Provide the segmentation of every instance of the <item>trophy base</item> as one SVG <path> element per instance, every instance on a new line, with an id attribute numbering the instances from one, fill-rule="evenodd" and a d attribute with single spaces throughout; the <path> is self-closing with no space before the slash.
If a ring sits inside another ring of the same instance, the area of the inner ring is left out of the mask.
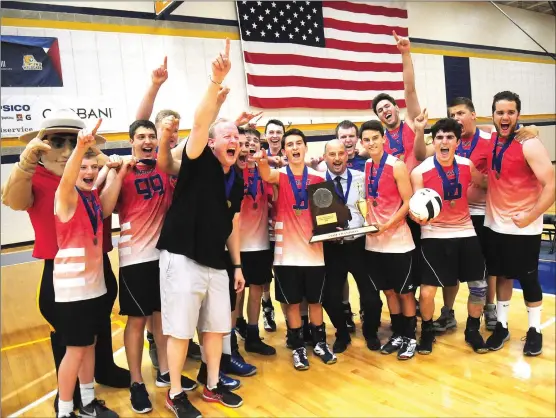
<path id="1" fill-rule="evenodd" d="M 366 226 L 352 229 L 340 230 L 333 232 L 323 234 L 315 235 L 310 239 L 309 243 L 313 243 L 331 240 L 353 236 L 376 232 L 379 231 L 377 227 L 373 225 Z"/>

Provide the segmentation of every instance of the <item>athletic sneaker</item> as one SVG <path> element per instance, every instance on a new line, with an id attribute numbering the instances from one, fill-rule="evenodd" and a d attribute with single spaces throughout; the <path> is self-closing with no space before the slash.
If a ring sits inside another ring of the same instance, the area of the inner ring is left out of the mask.
<path id="1" fill-rule="evenodd" d="M 397 334 L 393 334 L 390 338 L 386 344 L 385 344 L 380 348 L 381 354 L 387 354 L 385 355 L 391 354 L 400 350 L 401 345 L 402 347 L 403 340 L 402 336 L 401 336 Z"/>
<path id="2" fill-rule="evenodd" d="M 236 333 L 241 339 L 241 340 L 245 340 L 247 336 L 247 323 L 245 319 L 241 317 L 238 317 L 236 321 L 235 327 L 234 329 Z"/>
<path id="3" fill-rule="evenodd" d="M 510 334 L 508 329 L 503 327 L 503 325 L 499 322 L 497 322 L 494 332 L 487 338 L 486 345 L 489 350 L 494 351 L 500 350 L 504 345 L 504 343 L 510 339 Z"/>
<path id="4" fill-rule="evenodd" d="M 398 351 L 397 358 L 400 360 L 407 360 L 413 358 L 415 354 L 417 344 L 416 340 L 406 337 L 402 337 L 402 343 Z"/>
<path id="5" fill-rule="evenodd" d="M 251 376 L 257 373 L 257 369 L 255 366 L 248 363 L 240 356 L 231 355 L 230 363 L 228 366 L 227 372 L 238 376 L 245 377 Z"/>
<path id="6" fill-rule="evenodd" d="M 219 382 L 215 388 L 209 390 L 207 386 L 204 387 L 202 398 L 208 402 L 216 402 L 228 407 L 235 408 L 240 407 L 243 403 L 242 398 L 238 395 L 233 393 L 220 382 Z"/>
<path id="7" fill-rule="evenodd" d="M 523 350 L 524 355 L 529 356 L 539 356 L 542 352 L 542 334 L 536 331 L 535 327 L 530 327 L 525 338 L 525 344 Z"/>
<path id="8" fill-rule="evenodd" d="M 319 356 L 322 361 L 326 364 L 334 364 L 337 362 L 337 358 L 331 350 L 326 342 L 318 342 L 313 349 L 313 353 L 318 356 Z"/>
<path id="9" fill-rule="evenodd" d="M 444 306 L 441 310 L 441 314 L 439 318 L 433 322 L 433 328 L 435 332 L 444 332 L 449 329 L 457 327 L 457 322 L 455 318 L 454 310 L 450 310 L 449 308 Z"/>
<path id="10" fill-rule="evenodd" d="M 202 416 L 200 412 L 190 402 L 186 393 L 182 392 L 174 397 L 175 398 L 170 398 L 170 393 L 168 390 L 166 398 L 166 407 L 178 418 L 201 418 Z"/>
<path id="11" fill-rule="evenodd" d="M 253 328 L 247 327 L 247 336 L 245 340 L 245 351 L 248 352 L 255 353 L 267 356 L 274 355 L 276 354 L 276 349 L 273 347 L 263 342 L 259 335 L 258 328 L 251 329 Z"/>
<path id="12" fill-rule="evenodd" d="M 293 360 L 293 364 L 295 369 L 301 371 L 308 370 L 309 368 L 309 363 L 307 355 L 307 352 L 305 347 L 301 347 L 292 351 Z"/>
<path id="13" fill-rule="evenodd" d="M 435 337 L 434 330 L 430 329 L 431 330 L 421 330 L 421 337 L 417 349 L 418 353 L 423 355 L 427 355 L 432 353 L 433 348 L 433 344 L 436 340 Z"/>
<path id="14" fill-rule="evenodd" d="M 349 344 L 351 344 L 351 339 L 348 334 L 347 338 L 345 337 L 337 337 L 333 345 L 333 352 L 336 353 L 342 353 L 346 351 Z"/>
<path id="15" fill-rule="evenodd" d="M 238 380 L 230 377 L 226 375 L 221 371 L 219 371 L 219 381 L 223 383 L 229 390 L 236 390 L 241 386 L 241 382 Z M 207 367 L 205 363 L 201 363 L 201 366 L 198 373 L 197 378 L 197 382 L 205 386 L 207 385 Z"/>
<path id="16" fill-rule="evenodd" d="M 169 371 L 163 375 L 158 370 L 157 377 L 155 383 L 157 387 L 170 387 L 171 385 Z M 197 387 L 197 383 L 191 379 L 186 376 L 182 375 L 181 380 L 182 389 L 185 391 L 192 391 Z"/>
<path id="17" fill-rule="evenodd" d="M 192 340 L 189 340 L 188 348 L 187 357 L 196 361 L 201 361 L 201 353 L 200 346 L 191 339 Z"/>
<path id="18" fill-rule="evenodd" d="M 487 353 L 489 350 L 484 341 L 478 329 L 465 329 L 465 342 L 472 347 L 475 353 L 482 354 Z"/>
<path id="19" fill-rule="evenodd" d="M 497 320 L 497 316 L 496 305 L 494 304 L 487 304 L 486 306 L 485 304 L 483 315 L 484 313 L 484 320 L 486 329 L 493 332 L 496 327 Z"/>
<path id="20" fill-rule="evenodd" d="M 381 349 L 381 343 L 377 335 L 378 334 L 374 334 L 369 337 L 366 337 L 366 344 L 368 349 L 372 351 L 377 351 Z"/>
<path id="21" fill-rule="evenodd" d="M 158 370 L 159 368 L 157 349 L 153 334 L 149 332 L 147 332 L 147 339 L 149 347 L 149 356 L 151 360 L 153 367 Z"/>
<path id="22" fill-rule="evenodd" d="M 105 401 L 101 400 L 95 398 L 92 402 L 85 406 L 81 406 L 79 409 L 79 416 L 86 418 L 92 417 L 99 418 L 119 418 L 119 415 L 105 406 Z"/>
<path id="23" fill-rule="evenodd" d="M 267 302 L 263 298 L 261 304 L 262 306 L 263 319 L 264 323 L 264 327 L 265 331 L 270 332 L 275 332 L 277 328 L 275 320 L 275 315 L 274 308 L 272 304 L 272 300 L 270 298 Z"/>
<path id="24" fill-rule="evenodd" d="M 355 333 L 356 331 L 356 327 L 353 318 L 356 315 L 352 312 L 351 308 L 350 303 L 345 304 L 344 302 L 344 314 L 347 328 L 349 333 Z"/>
<path id="25" fill-rule="evenodd" d="M 153 410 L 152 405 L 149 396 L 144 383 L 139 383 L 135 382 L 131 385 L 130 392 L 130 398 L 133 411 L 140 414 L 147 413 Z"/>
<path id="26" fill-rule="evenodd" d="M 70 414 L 64 416 L 63 418 L 79 418 L 78 415 L 74 414 L 76 413 L 72 411 Z M 57 413 L 56 412 L 56 417 L 58 417 Z"/>

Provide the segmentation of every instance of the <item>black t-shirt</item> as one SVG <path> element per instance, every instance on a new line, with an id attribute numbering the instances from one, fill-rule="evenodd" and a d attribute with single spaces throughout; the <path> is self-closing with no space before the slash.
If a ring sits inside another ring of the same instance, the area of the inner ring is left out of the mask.
<path id="1" fill-rule="evenodd" d="M 202 265 L 217 269 L 226 269 L 225 250 L 226 241 L 232 232 L 234 215 L 239 212 L 244 191 L 243 180 L 236 174 L 228 200 L 225 195 L 225 181 L 230 177 L 223 172 L 222 166 L 207 145 L 198 159 L 191 160 L 187 155 L 184 147 L 181 166 L 172 203 L 166 215 L 157 247 L 158 249 L 184 255 Z M 227 207 L 230 200 L 231 206 Z"/>

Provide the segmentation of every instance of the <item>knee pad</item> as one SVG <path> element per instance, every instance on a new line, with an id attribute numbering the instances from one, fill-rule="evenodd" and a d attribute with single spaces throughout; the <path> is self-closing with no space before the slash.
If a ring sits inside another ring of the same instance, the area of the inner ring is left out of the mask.
<path id="1" fill-rule="evenodd" d="M 542 290 L 539 282 L 538 277 L 531 277 L 520 278 L 519 280 L 523 293 L 524 300 L 528 302 L 537 302 L 542 301 L 543 297 L 542 296 Z M 538 272 L 534 272 L 531 276 L 535 275 L 536 276 Z"/>
<path id="2" fill-rule="evenodd" d="M 487 286 L 487 282 L 483 278 L 483 280 L 472 281 L 468 282 L 469 292 L 469 301 L 473 304 L 477 304 L 484 305 L 486 301 Z"/>

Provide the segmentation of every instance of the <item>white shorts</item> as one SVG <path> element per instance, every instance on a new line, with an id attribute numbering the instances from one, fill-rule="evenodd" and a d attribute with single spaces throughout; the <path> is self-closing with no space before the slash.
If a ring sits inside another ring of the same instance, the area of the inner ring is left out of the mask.
<path id="1" fill-rule="evenodd" d="M 162 326 L 163 334 L 180 339 L 192 339 L 197 327 L 199 332 L 230 333 L 231 327 L 229 279 L 226 270 L 219 270 L 204 266 L 183 255 L 171 253 L 163 249 L 160 254 L 160 287 Z"/>

